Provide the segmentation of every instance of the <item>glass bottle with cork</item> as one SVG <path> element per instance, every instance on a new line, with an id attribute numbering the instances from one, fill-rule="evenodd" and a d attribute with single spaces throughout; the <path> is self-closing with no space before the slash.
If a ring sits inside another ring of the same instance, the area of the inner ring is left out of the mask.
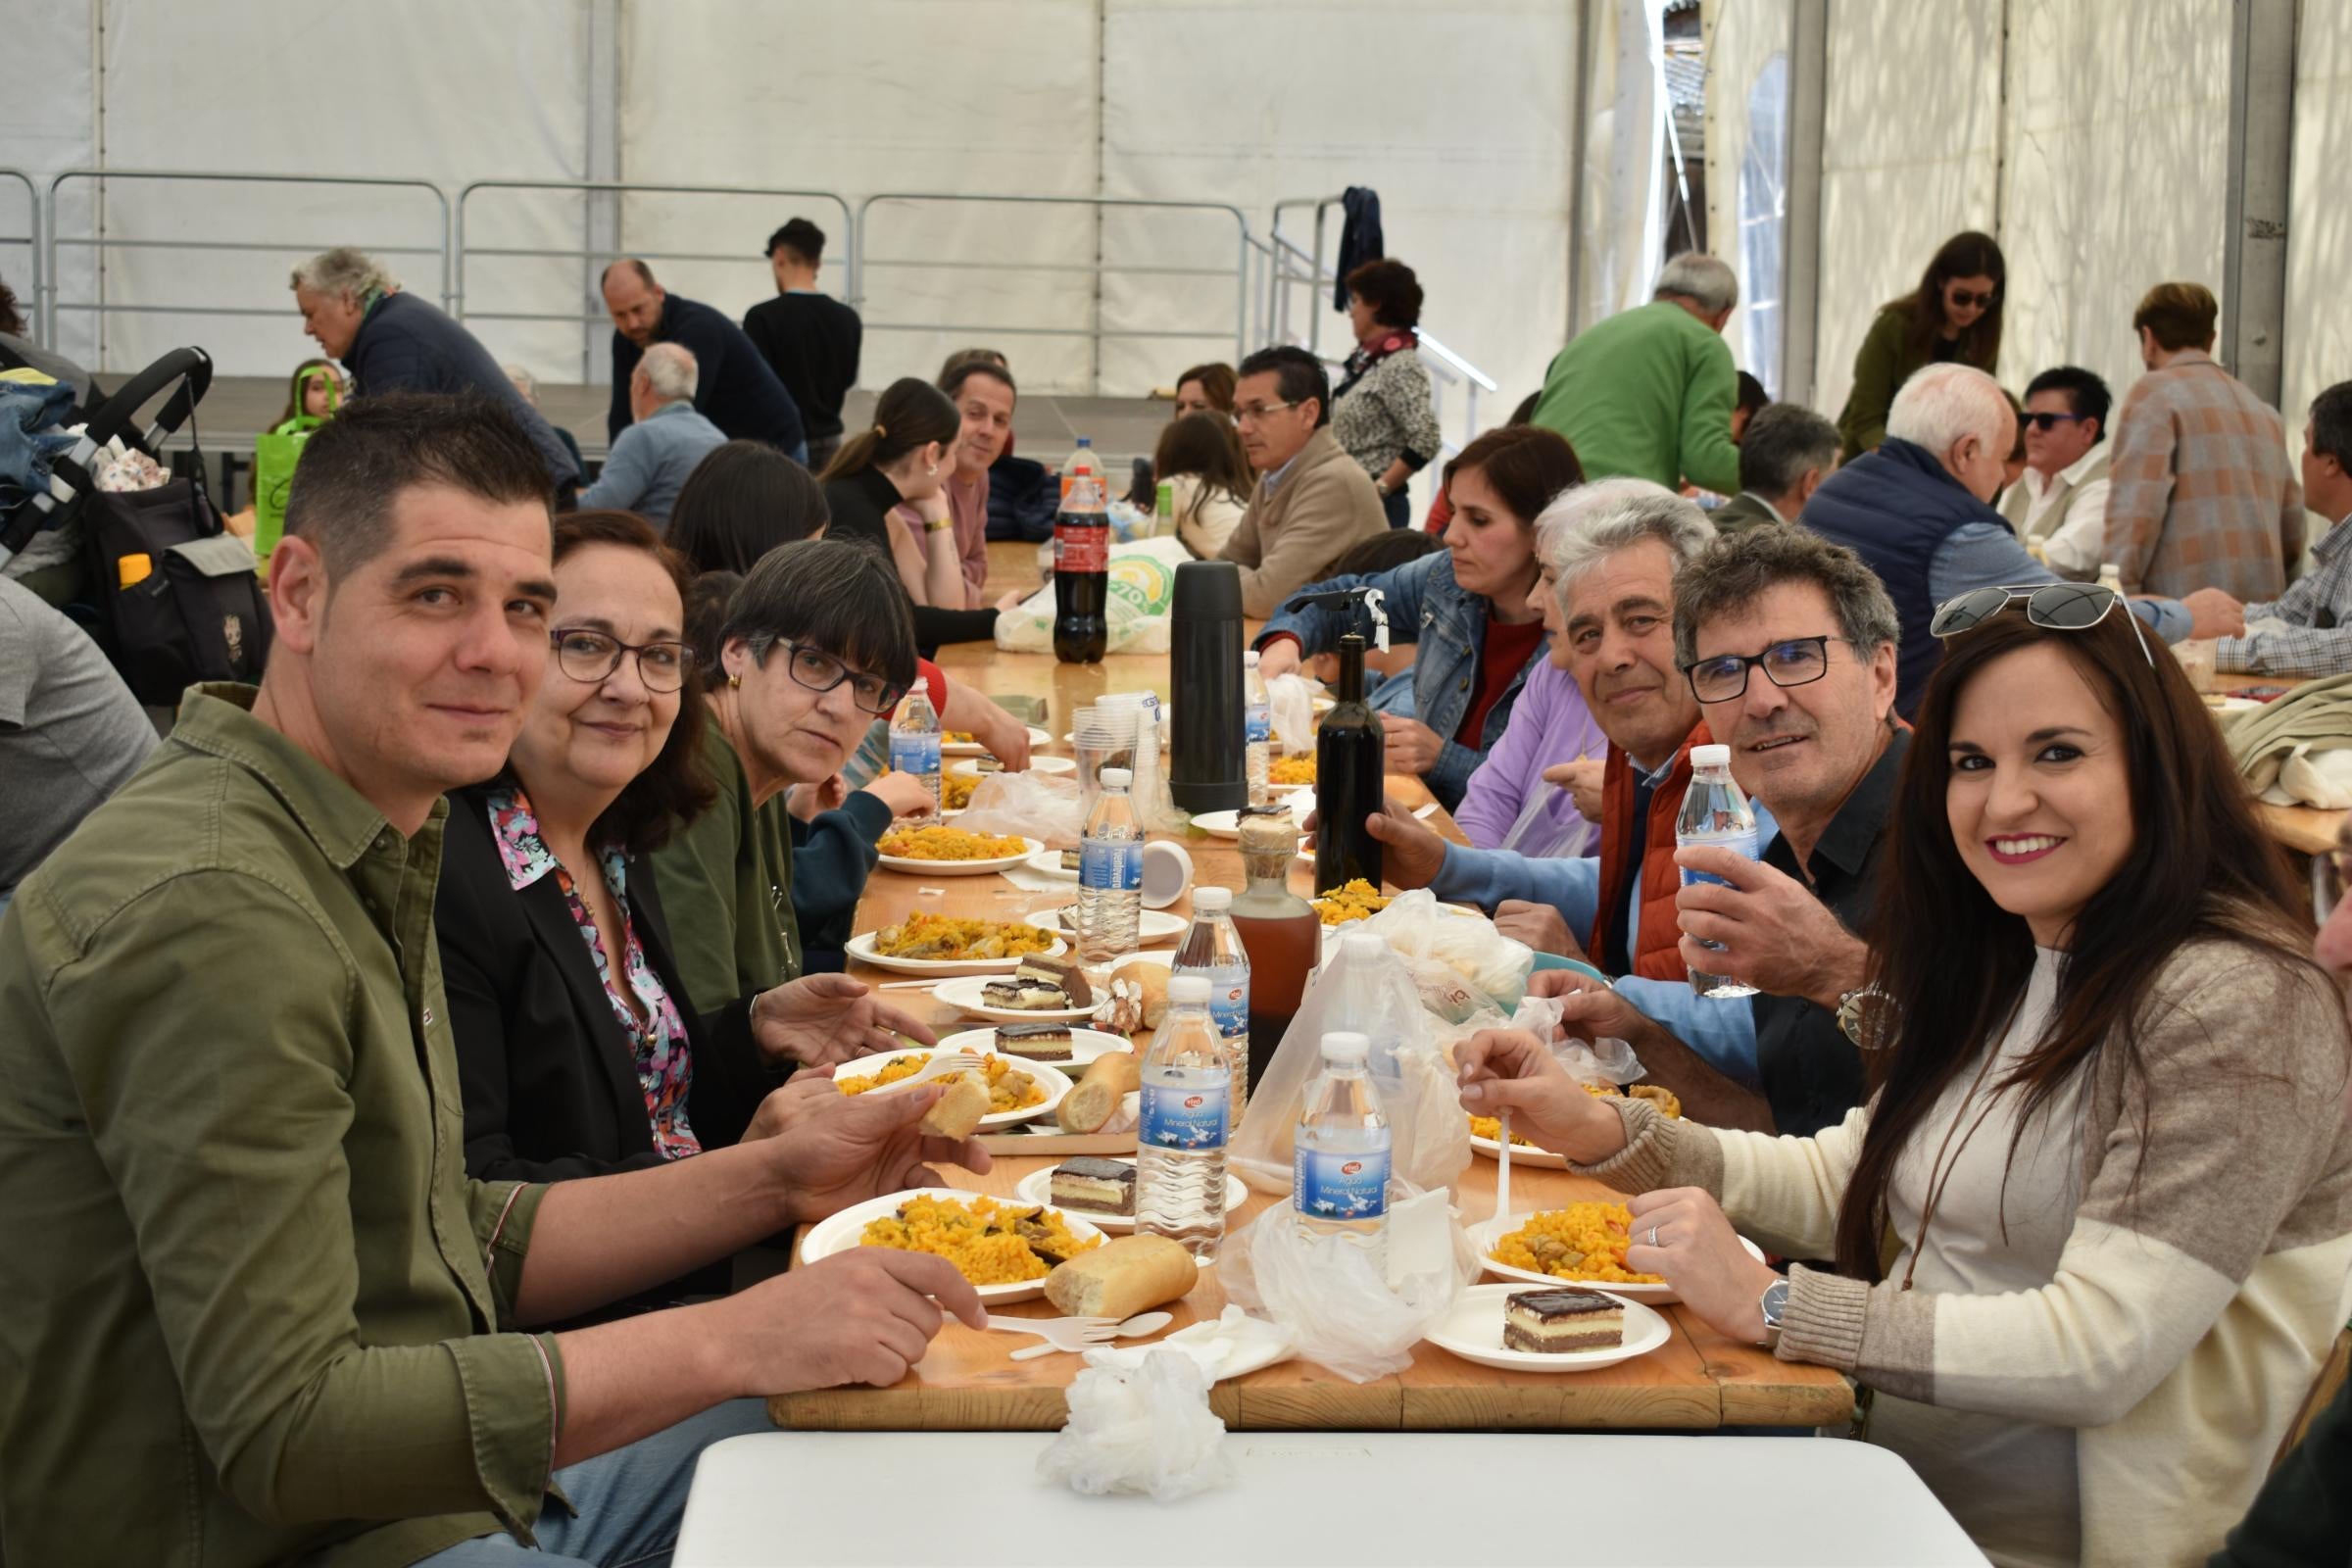
<path id="1" fill-rule="evenodd" d="M 1249 958 L 1248 1081 L 1253 1091 L 1292 1021 L 1318 960 L 1322 926 L 1312 905 L 1290 889 L 1289 881 L 1298 840 L 1296 822 L 1286 807 L 1250 808 L 1240 812 L 1240 845 L 1248 882 L 1226 911 Z"/>

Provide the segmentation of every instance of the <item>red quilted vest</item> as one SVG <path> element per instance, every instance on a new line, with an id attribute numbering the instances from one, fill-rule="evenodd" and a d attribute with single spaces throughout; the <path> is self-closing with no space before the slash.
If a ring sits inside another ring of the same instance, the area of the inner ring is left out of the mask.
<path id="1" fill-rule="evenodd" d="M 1686 980 L 1689 971 L 1678 950 L 1681 933 L 1676 906 L 1681 874 L 1675 863 L 1677 815 L 1691 775 L 1690 749 L 1711 742 L 1703 719 L 1694 727 L 1675 756 L 1670 772 L 1652 793 L 1641 866 L 1641 913 L 1637 948 L 1629 955 L 1634 975 L 1660 980 Z M 1605 762 L 1598 902 L 1587 956 L 1597 964 L 1613 920 L 1622 917 L 1626 903 L 1624 845 L 1637 827 L 1633 820 L 1635 783 L 1633 763 L 1621 748 L 1611 745 Z"/>

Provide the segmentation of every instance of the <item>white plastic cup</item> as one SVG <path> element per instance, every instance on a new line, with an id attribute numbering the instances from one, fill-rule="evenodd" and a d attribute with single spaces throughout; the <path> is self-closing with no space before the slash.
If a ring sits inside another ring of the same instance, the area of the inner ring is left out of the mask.
<path id="1" fill-rule="evenodd" d="M 1143 855 L 1142 903 L 1147 908 L 1159 909 L 1172 905 L 1191 887 L 1195 872 L 1191 857 L 1180 845 L 1166 841 L 1147 841 Z"/>

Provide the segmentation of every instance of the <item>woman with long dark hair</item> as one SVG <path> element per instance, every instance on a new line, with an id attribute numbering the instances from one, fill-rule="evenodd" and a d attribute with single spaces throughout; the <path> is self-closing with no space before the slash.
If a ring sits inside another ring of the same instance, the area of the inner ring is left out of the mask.
<path id="1" fill-rule="evenodd" d="M 917 640 L 926 655 L 940 643 L 984 640 L 993 636 L 997 610 L 964 610 L 966 591 L 953 515 L 943 488 L 954 465 L 950 450 L 961 431 L 961 416 L 948 396 L 931 383 L 907 376 L 892 383 L 878 398 L 869 426 L 847 437 L 819 479 L 831 516 L 831 537 L 858 540 L 879 550 L 894 565 L 914 609 Z M 890 514 L 903 504 L 915 509 L 924 534 L 920 545 Z"/>
<path id="2" fill-rule="evenodd" d="M 1180 540 L 1197 560 L 1216 560 L 1241 518 L 1256 482 L 1229 417 L 1205 413 L 1185 415 L 1171 421 L 1162 431 L 1154 451 L 1153 471 L 1156 482 L 1172 485 L 1172 514 Z"/>
<path id="3" fill-rule="evenodd" d="M 1850 1373 L 1865 1387 L 1867 1437 L 1902 1453 L 1995 1562 L 2134 1564 L 2201 1560 L 2244 1509 L 2352 1302 L 2352 1141 L 2343 1112 L 2349 1049 L 2340 997 L 2308 954 L 2312 930 L 2213 722 L 2175 662 L 2151 657 L 2119 598 L 2092 584 L 1965 594 L 1936 613 L 1946 659 L 1927 692 L 1890 820 L 1891 855 L 1872 932 L 1873 987 L 1849 1000 L 1850 1031 L 1864 1042 L 1873 1097 L 1841 1125 L 1808 1140 L 1716 1131 L 1583 1095 L 1531 1036 L 1498 1030 L 1462 1048 L 1465 1106 L 1523 1109 L 1527 1135 L 1634 1197 L 1628 1267 L 1660 1274 L 1719 1332 Z M 1738 1246 L 1731 1221 L 1785 1256 L 1837 1259 L 1836 1274 L 1796 1264 L 1784 1280 Z"/>
<path id="4" fill-rule="evenodd" d="M 699 462 L 682 485 L 668 514 L 667 540 L 700 572 L 725 571 L 748 574 L 760 558 L 778 545 L 824 532 L 830 516 L 820 483 L 802 466 L 764 442 L 737 440 L 713 449 Z"/>
<path id="5" fill-rule="evenodd" d="M 2001 343 L 2006 272 L 2004 254 L 1991 235 L 1966 230 L 1945 241 L 1929 264 L 1916 290 L 1883 306 L 1856 354 L 1849 396 L 1838 419 L 1845 462 L 1876 448 L 1885 440 L 1886 417 L 1896 392 L 1913 373 L 1928 364 L 1957 361 L 1996 374 Z"/>

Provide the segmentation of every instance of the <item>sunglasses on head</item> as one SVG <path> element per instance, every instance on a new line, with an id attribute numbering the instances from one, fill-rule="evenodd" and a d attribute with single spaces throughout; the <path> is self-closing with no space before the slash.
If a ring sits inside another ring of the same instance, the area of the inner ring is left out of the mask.
<path id="1" fill-rule="evenodd" d="M 1998 288 L 1982 292 L 1963 290 L 1952 290 L 1948 297 L 1953 307 L 1958 309 L 1988 308 L 1997 298 Z"/>
<path id="2" fill-rule="evenodd" d="M 2123 596 L 2099 583 L 2064 583 L 1982 587 L 1955 597 L 1938 606 L 1929 627 L 1932 635 L 1943 640 L 1971 631 L 2017 601 L 2024 600 L 2028 622 L 2045 630 L 2082 631 L 2097 625 L 2124 601 Z M 2136 617 L 2126 611 L 2134 636 L 2151 668 L 2155 665 Z"/>

